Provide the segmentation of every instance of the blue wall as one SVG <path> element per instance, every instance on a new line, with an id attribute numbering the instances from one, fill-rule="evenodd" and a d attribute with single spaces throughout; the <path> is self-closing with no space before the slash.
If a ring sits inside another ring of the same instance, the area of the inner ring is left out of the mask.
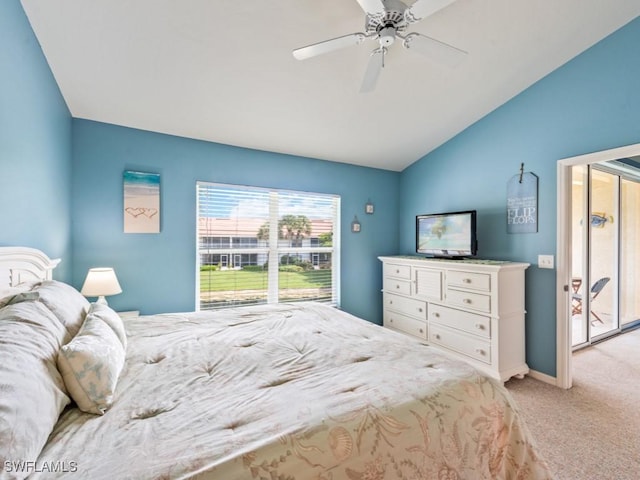
<path id="1" fill-rule="evenodd" d="M 408 254 L 414 250 L 414 216 L 419 213 L 472 209 L 478 209 L 479 257 L 523 261 L 532 263 L 526 274 L 526 308 L 527 360 L 531 368 L 552 376 L 556 374 L 556 325 L 555 270 L 540 270 L 537 266 L 537 254 L 556 254 L 556 168 L 558 159 L 640 142 L 640 91 L 638 84 L 640 77 L 640 18 L 632 22 L 546 77 L 438 149 L 402 172 L 399 222 L 400 226 L 400 250 Z M 533 234 L 506 234 L 506 184 L 518 171 L 522 161 L 526 170 L 539 176 L 539 230 Z"/>
<path id="2" fill-rule="evenodd" d="M 41 249 L 51 256 L 64 259 L 55 273 L 57 279 L 69 280 L 71 273 L 70 187 L 71 183 L 71 117 L 21 5 L 19 0 L 1 0 L 0 5 L 0 236 L 0 245 L 22 245 Z"/>
<path id="3" fill-rule="evenodd" d="M 555 271 L 536 268 L 537 254 L 556 253 L 556 161 L 561 158 L 640 142 L 640 95 L 636 86 L 640 75 L 640 19 L 637 19 L 548 76 L 400 174 L 328 162 L 232 147 L 72 119 L 18 0 L 2 0 L 0 8 L 0 245 L 31 245 L 64 260 L 55 275 L 80 287 L 89 266 L 111 265 L 116 268 L 125 292 L 109 299 L 116 309 L 139 309 L 145 312 L 192 310 L 195 305 L 195 181 L 201 180 L 333 193 L 342 195 L 342 305 L 345 310 L 376 322 L 381 321 L 381 271 L 377 255 L 414 252 L 414 216 L 419 213 L 474 208 L 479 212 L 480 256 L 531 262 L 527 275 L 527 359 L 531 368 L 554 376 L 556 366 Z M 162 174 L 162 231 L 159 235 L 122 234 L 122 172 L 127 168 Z M 506 235 L 506 184 L 522 163 L 539 177 L 539 233 Z M 355 213 L 363 223 L 363 233 L 351 234 L 348 227 Z M 375 216 L 363 215 L 364 204 L 369 197 L 376 205 Z"/>
<path id="4" fill-rule="evenodd" d="M 73 284 L 80 288 L 88 268 L 95 266 L 111 266 L 115 268 L 124 292 L 108 299 L 117 310 L 138 309 L 145 313 L 194 310 L 195 306 L 196 212 L 196 180 L 339 194 L 342 202 L 341 268 L 341 305 L 344 310 L 375 322 L 381 323 L 381 266 L 376 256 L 398 252 L 398 235 L 396 227 L 400 173 L 240 148 L 81 120 L 73 119 L 73 132 Z M 123 198 L 122 175 L 128 169 L 161 174 L 161 234 L 123 234 Z M 362 224 L 361 234 L 350 233 L 350 223 L 356 213 Z M 364 215 L 364 206 L 369 198 L 376 206 L 374 215 Z"/>

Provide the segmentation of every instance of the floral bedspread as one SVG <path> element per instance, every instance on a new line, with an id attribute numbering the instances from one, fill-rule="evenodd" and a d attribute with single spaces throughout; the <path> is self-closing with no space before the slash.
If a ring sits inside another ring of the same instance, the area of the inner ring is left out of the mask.
<path id="1" fill-rule="evenodd" d="M 190 478 L 227 480 L 240 479 L 298 480 L 469 479 L 545 479 L 553 477 L 541 458 L 510 394 L 498 383 L 482 375 L 466 364 L 449 358 L 417 340 L 382 328 L 322 304 L 309 303 L 238 308 L 215 312 L 158 315 L 126 320 L 128 347 L 125 367 L 118 381 L 114 403 L 103 417 L 70 408 L 63 413 L 38 462 L 42 465 L 64 461 L 75 466 L 72 472 L 36 472 L 31 478 L 150 479 Z"/>

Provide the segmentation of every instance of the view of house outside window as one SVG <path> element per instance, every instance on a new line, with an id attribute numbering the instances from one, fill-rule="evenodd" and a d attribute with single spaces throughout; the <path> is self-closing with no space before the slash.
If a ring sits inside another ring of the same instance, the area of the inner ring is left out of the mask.
<path id="1" fill-rule="evenodd" d="M 276 303 L 314 300 L 339 305 L 339 228 L 340 196 L 333 195 L 197 182 L 197 267 L 198 271 L 197 302 L 200 310 L 264 303 Z"/>

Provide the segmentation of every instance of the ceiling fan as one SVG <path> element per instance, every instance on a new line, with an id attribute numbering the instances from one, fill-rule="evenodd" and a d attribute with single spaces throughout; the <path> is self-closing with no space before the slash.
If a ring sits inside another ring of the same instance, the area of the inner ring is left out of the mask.
<path id="1" fill-rule="evenodd" d="M 367 39 L 378 39 L 379 46 L 371 54 L 360 90 L 361 93 L 369 92 L 374 89 L 381 70 L 384 66 L 384 60 L 387 53 L 387 48 L 395 42 L 396 38 L 400 38 L 404 47 L 410 51 L 419 53 L 439 63 L 449 66 L 454 66 L 464 59 L 467 52 L 427 36 L 417 33 L 404 33 L 409 25 L 417 22 L 429 16 L 454 2 L 456 0 L 417 0 L 409 7 L 399 0 L 356 0 L 365 13 L 365 33 L 354 33 L 313 44 L 293 50 L 293 56 L 299 60 L 303 60 L 346 47 L 362 43 Z"/>

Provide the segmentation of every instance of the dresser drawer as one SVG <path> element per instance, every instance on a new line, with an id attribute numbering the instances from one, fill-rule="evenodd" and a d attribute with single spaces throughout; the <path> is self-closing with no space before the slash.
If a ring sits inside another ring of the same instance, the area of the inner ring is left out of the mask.
<path id="1" fill-rule="evenodd" d="M 429 341 L 434 344 L 439 345 L 466 355 L 472 358 L 483 362 L 489 364 L 491 363 L 491 349 L 490 342 L 437 324 L 430 324 Z"/>
<path id="2" fill-rule="evenodd" d="M 383 287 L 384 291 L 404 295 L 411 296 L 411 282 L 407 280 L 403 280 L 389 277 L 384 277 L 383 282 Z"/>
<path id="3" fill-rule="evenodd" d="M 427 306 L 426 302 L 391 294 L 385 292 L 383 295 L 385 313 L 387 309 L 413 317 L 422 320 L 427 320 Z"/>
<path id="4" fill-rule="evenodd" d="M 491 313 L 491 296 L 467 291 L 447 289 L 447 303 L 453 306 L 458 306 L 465 309 L 469 309 L 487 313 Z"/>
<path id="5" fill-rule="evenodd" d="M 428 317 L 430 322 L 434 322 L 470 333 L 487 339 L 491 337 L 491 318 L 485 316 L 472 313 L 449 308 L 438 305 L 429 304 Z"/>
<path id="6" fill-rule="evenodd" d="M 428 330 L 427 323 L 404 315 L 396 312 L 389 311 L 385 311 L 383 323 L 385 327 L 396 329 L 422 339 L 427 340 L 428 336 Z"/>
<path id="7" fill-rule="evenodd" d="M 489 274 L 487 274 L 452 270 L 447 272 L 447 285 L 463 288 L 489 292 L 491 289 L 491 278 Z"/>
<path id="8" fill-rule="evenodd" d="M 383 263 L 383 276 L 403 279 L 410 280 L 411 278 L 411 267 L 407 265 L 403 265 Z"/>

